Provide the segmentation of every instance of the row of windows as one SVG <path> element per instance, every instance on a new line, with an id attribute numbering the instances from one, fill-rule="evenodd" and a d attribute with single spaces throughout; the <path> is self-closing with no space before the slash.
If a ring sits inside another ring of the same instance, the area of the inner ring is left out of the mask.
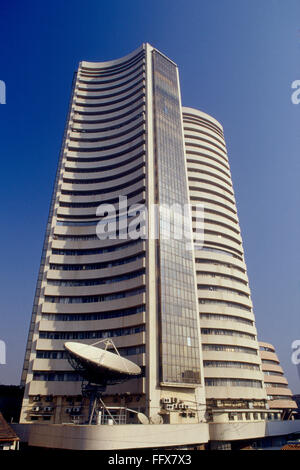
<path id="1" fill-rule="evenodd" d="M 288 388 L 288 385 L 286 384 L 277 383 L 273 383 L 265 382 L 265 387 L 268 388 Z"/>
<path id="2" fill-rule="evenodd" d="M 79 339 L 107 338 L 117 337 L 131 335 L 146 331 L 145 330 L 145 325 L 140 325 L 138 326 L 108 330 L 84 331 L 72 331 L 68 332 L 50 331 L 40 331 L 39 338 L 44 339 L 57 339 L 61 340 Z"/>
<path id="3" fill-rule="evenodd" d="M 196 173 L 203 176 L 205 179 L 207 174 L 209 178 L 214 178 L 221 181 L 222 183 L 221 188 L 233 195 L 233 194 L 232 190 L 228 191 L 228 190 L 224 188 L 223 183 L 224 183 L 230 188 L 232 188 L 230 181 L 226 180 L 223 176 L 219 176 L 219 175 L 216 171 L 216 169 L 213 173 L 212 171 L 204 170 L 201 168 L 188 167 L 188 176 L 189 180 L 194 181 L 192 180 L 197 181 L 199 177 L 194 175 Z M 217 183 L 216 186 L 218 186 Z"/>
<path id="4" fill-rule="evenodd" d="M 140 137 L 144 135 L 145 131 L 143 130 L 127 139 L 117 143 L 100 147 L 83 147 L 79 145 L 75 147 L 71 146 L 73 145 L 68 145 L 68 149 L 69 151 L 82 152 L 90 152 L 103 151 L 107 151 L 112 149 L 117 148 L 132 142 Z"/>
<path id="5" fill-rule="evenodd" d="M 132 157 L 117 163 L 109 165 L 107 165 L 99 167 L 87 167 L 83 168 L 77 167 L 65 167 L 65 172 L 78 173 L 88 173 L 103 172 L 118 168 L 118 169 L 123 166 L 125 166 L 137 160 L 145 155 L 145 151 L 142 151 Z"/>
<path id="6" fill-rule="evenodd" d="M 111 85 L 107 87 L 94 88 L 94 84 L 97 83 L 93 81 L 89 81 L 88 84 L 91 85 L 92 83 L 93 87 L 92 88 L 89 86 L 83 87 L 79 85 L 77 89 L 82 91 L 89 92 L 108 91 L 118 89 L 130 83 L 131 83 L 140 77 L 144 77 L 143 67 L 139 66 L 139 67 L 135 69 L 135 71 L 139 70 L 139 73 L 137 73 L 130 78 L 116 85 Z M 130 72 L 131 73 L 126 75 L 128 76 L 131 75 L 136 72 Z M 82 82 L 80 79 L 78 82 Z M 101 81 L 100 83 L 106 83 Z"/>
<path id="7" fill-rule="evenodd" d="M 247 354 L 256 355 L 258 354 L 256 349 L 246 347 L 238 346 L 225 345 L 215 344 L 203 344 L 203 350 L 210 351 L 219 351 L 228 352 L 243 353 Z"/>
<path id="8" fill-rule="evenodd" d="M 226 156 L 226 149 L 224 145 L 224 143 L 222 147 L 213 141 L 205 138 L 201 136 L 204 135 L 209 135 L 209 137 L 213 137 L 208 134 L 200 131 L 197 131 L 196 131 L 192 129 L 195 133 L 197 132 L 197 134 L 195 135 L 187 134 L 185 133 L 184 135 L 185 139 L 191 139 L 197 143 L 197 141 L 204 142 L 216 148 L 218 153 L 219 150 L 220 151 Z M 203 134 L 202 135 L 198 135 L 201 134 Z"/>
<path id="9" fill-rule="evenodd" d="M 76 208 L 87 207 L 97 207 L 101 204 L 103 203 L 108 204 L 119 204 L 119 197 L 116 198 L 108 199 L 104 201 L 103 200 L 99 201 L 79 202 L 59 202 L 59 206 L 62 207 L 72 207 Z M 145 187 L 144 186 L 134 191 L 127 194 L 126 197 L 129 198 L 136 196 L 144 192 L 145 191 Z M 145 203 L 144 199 L 142 199 L 139 203 L 144 204 Z M 127 202 L 130 203 L 130 201 Z"/>
<path id="10" fill-rule="evenodd" d="M 135 295 L 141 294 L 145 292 L 145 288 L 139 288 L 124 292 L 120 292 L 113 294 L 109 294 L 94 296 L 71 297 L 61 296 L 45 296 L 45 302 L 54 303 L 64 304 L 85 303 L 91 303 L 107 301 L 113 300 L 121 298 L 126 298 Z"/>
<path id="11" fill-rule="evenodd" d="M 142 63 L 137 65 L 136 67 L 120 77 L 110 78 L 112 79 L 107 79 L 99 81 L 93 79 L 88 80 L 83 78 L 79 75 L 78 83 L 81 83 L 89 85 L 99 84 L 101 85 L 107 83 L 111 83 L 119 81 L 130 76 L 138 71 L 142 70 L 144 66 L 144 65 L 143 61 Z M 118 87 L 124 85 L 124 82 L 122 82 L 117 85 L 114 86 Z M 136 77 L 134 77 L 130 79 L 132 80 Z"/>
<path id="12" fill-rule="evenodd" d="M 107 108 L 116 104 L 118 104 L 131 98 L 137 94 L 137 93 L 142 92 L 144 93 L 145 87 L 141 85 L 138 89 L 125 96 L 121 97 L 120 97 L 116 100 L 108 102 L 101 102 L 93 103 L 89 102 L 89 103 L 85 102 L 83 103 L 77 100 L 82 100 L 87 101 L 85 96 L 79 95 L 76 96 L 75 105 L 78 107 L 98 108 L 100 107 Z M 97 99 L 101 99 L 101 97 L 97 97 Z M 87 98 L 88 99 L 90 99 L 90 97 Z"/>
<path id="13" fill-rule="evenodd" d="M 186 147 L 187 162 L 189 163 L 206 164 L 207 159 L 210 162 L 216 163 L 218 164 L 218 169 L 227 175 L 230 174 L 230 170 L 228 165 L 227 165 L 222 161 L 219 160 L 221 159 L 212 152 L 205 152 L 205 153 L 198 150 L 193 150 L 189 148 L 188 147 L 189 144 L 187 144 Z M 192 157 L 197 157 L 197 161 L 196 159 Z M 219 167 L 220 165 L 221 167 L 220 169 Z"/>
<path id="14" fill-rule="evenodd" d="M 90 313 L 82 314 L 57 314 L 43 313 L 42 319 L 50 321 L 75 321 L 73 322 L 85 321 L 102 320 L 107 319 L 118 318 L 126 316 L 133 315 L 140 313 L 145 312 L 145 305 L 141 305 L 141 306 L 107 312 Z"/>
<path id="15" fill-rule="evenodd" d="M 74 110 L 74 112 L 78 115 L 94 115 L 98 116 L 110 114 L 118 112 L 122 110 L 130 108 L 133 105 L 141 101 L 145 102 L 145 95 L 143 92 L 142 94 L 138 96 L 133 100 L 131 102 L 127 103 L 124 105 L 114 108 L 109 107 L 108 109 L 100 111 L 101 110 L 91 111 L 84 111 L 77 109 L 84 106 L 78 105 Z"/>
<path id="16" fill-rule="evenodd" d="M 102 263 L 80 264 L 64 264 L 50 263 L 50 269 L 57 270 L 88 270 L 101 269 L 108 268 L 125 264 L 133 262 L 138 260 L 144 258 L 145 254 L 144 252 L 134 256 L 109 262 Z"/>
<path id="17" fill-rule="evenodd" d="M 94 128 L 74 128 L 76 127 L 69 129 L 73 132 L 78 133 L 88 133 L 107 132 L 112 130 L 116 130 L 126 126 L 145 116 L 145 112 L 140 112 L 140 113 L 136 115 L 132 118 L 125 121 L 121 123 L 113 125 L 108 127 Z M 143 119 L 143 123 L 145 122 Z"/>
<path id="18" fill-rule="evenodd" d="M 214 181 L 210 178 L 205 178 L 206 174 L 204 172 L 200 172 L 202 177 L 198 176 L 192 176 L 189 171 L 188 179 L 191 184 L 194 182 L 198 183 L 202 183 L 206 184 L 211 185 L 215 188 L 221 189 L 221 190 L 226 192 L 227 193 L 232 197 L 227 198 L 227 196 L 225 197 L 222 193 L 222 197 L 229 200 L 230 202 L 234 202 L 232 200 L 234 197 L 233 192 L 227 188 L 227 187 L 222 184 L 218 183 Z M 201 190 L 201 185 L 199 185 L 198 189 Z M 215 176 L 212 177 L 216 178 Z"/>
<path id="19" fill-rule="evenodd" d="M 246 271 L 238 266 L 229 263 L 225 263 L 217 260 L 209 259 L 211 260 L 205 259 L 197 258 L 195 259 L 196 263 L 202 263 L 210 265 L 212 264 L 216 266 L 220 266 L 235 270 L 240 272 L 244 274 L 246 273 Z"/>
<path id="20" fill-rule="evenodd" d="M 201 205 L 204 209 L 204 214 L 206 218 L 206 215 L 210 216 L 211 215 L 215 215 L 222 218 L 230 221 L 230 225 L 226 224 L 224 224 L 224 226 L 229 227 L 237 233 L 241 233 L 238 227 L 238 219 L 228 215 L 228 214 L 223 211 L 219 211 L 211 208 L 204 204 Z M 197 210 L 199 205 L 192 205 L 192 215 L 194 215 L 194 212 Z M 236 230 L 232 227 L 234 223 L 236 227 L 237 226 Z M 211 219 L 210 222 L 215 223 L 214 219 Z"/>
<path id="21" fill-rule="evenodd" d="M 251 308 L 239 303 L 229 302 L 221 300 L 202 299 L 198 299 L 199 303 L 202 304 L 209 304 L 224 305 L 231 308 L 236 308 L 248 311 L 250 312 L 251 310 Z"/>
<path id="22" fill-rule="evenodd" d="M 93 184 L 106 182 L 121 178 L 125 176 L 127 176 L 144 167 L 146 163 L 142 162 L 141 162 L 134 167 L 129 169 L 129 170 L 106 177 L 101 178 L 79 179 L 75 179 L 71 178 L 63 177 L 63 181 L 64 183 L 73 184 Z"/>
<path id="23" fill-rule="evenodd" d="M 219 232 L 212 230 L 207 230 L 205 227 L 204 232 L 204 237 L 207 235 L 209 235 L 224 239 L 227 239 L 234 243 L 238 245 L 241 245 L 241 241 L 236 239 L 237 238 L 232 237 L 221 232 Z M 230 247 L 231 250 L 236 252 L 240 257 L 244 254 L 240 250 Z M 193 231 L 196 231 L 196 229 L 193 229 Z M 210 243 L 213 244 L 215 243 Z"/>
<path id="24" fill-rule="evenodd" d="M 56 222 L 56 226 L 93 226 L 98 224 L 99 220 L 97 219 L 98 220 L 90 221 L 67 221 L 57 220 Z M 94 215 L 93 217 L 95 217 Z"/>
<path id="25" fill-rule="evenodd" d="M 279 365 L 279 361 L 277 361 L 266 359 L 262 359 L 262 363 L 270 364 Z"/>
<path id="26" fill-rule="evenodd" d="M 254 370 L 260 370 L 259 366 L 256 364 L 247 363 L 234 361 L 203 361 L 203 366 L 206 367 L 210 367 L 231 368 L 236 368 Z"/>
<path id="27" fill-rule="evenodd" d="M 249 295 L 245 293 L 235 289 L 225 288 L 227 287 L 221 287 L 213 285 L 208 285 L 198 284 L 197 286 L 198 290 L 204 290 L 225 292 L 227 293 L 234 294 L 246 297 L 247 298 L 249 298 Z"/>
<path id="28" fill-rule="evenodd" d="M 226 280 L 230 280 L 234 282 L 240 283 L 246 286 L 248 286 L 248 285 L 247 281 L 241 279 L 234 276 L 223 274 L 216 273 L 205 271 L 197 271 L 196 273 L 198 277 L 204 277 L 202 278 L 208 277 L 217 278 Z"/>
<path id="29" fill-rule="evenodd" d="M 208 204 L 220 207 L 230 212 L 235 216 L 237 215 L 236 211 L 232 205 L 232 207 L 227 204 L 215 199 L 204 197 L 204 191 L 202 191 L 201 196 L 200 195 L 194 196 L 196 195 L 191 195 L 190 197 L 190 201 L 195 201 L 200 202 L 203 204 L 209 203 Z M 199 195 L 199 191 L 197 189 L 197 191 Z M 205 191 L 207 194 L 208 192 L 209 191 Z"/>
<path id="30" fill-rule="evenodd" d="M 231 225 L 228 224 L 223 222 L 217 221 L 213 218 L 208 217 L 212 215 L 211 214 L 215 215 L 215 214 L 219 217 L 224 218 L 224 216 L 221 212 L 206 210 L 205 207 L 204 217 L 200 218 L 193 213 L 192 214 L 192 221 L 194 222 L 198 222 L 199 220 L 203 223 L 205 228 L 207 228 L 209 223 L 209 226 L 213 225 L 214 227 L 212 228 L 217 228 L 214 226 L 218 226 L 230 231 L 234 233 L 234 240 L 236 240 L 235 234 L 236 235 L 240 236 L 240 232 L 239 229 L 234 227 L 231 220 L 230 221 Z M 237 221 L 235 221 L 235 224 L 237 224 Z"/>
<path id="31" fill-rule="evenodd" d="M 96 254 L 100 254 L 118 251 L 121 250 L 138 245 L 142 243 L 140 240 L 131 240 L 131 241 L 117 245 L 115 247 L 115 245 L 103 248 L 79 249 L 78 250 L 72 249 L 59 249 L 53 248 L 52 250 L 52 255 L 75 256 L 92 255 Z"/>
<path id="32" fill-rule="evenodd" d="M 229 387 L 236 386 L 246 387 L 257 388 L 262 388 L 262 382 L 257 380 L 244 379 L 240 379 L 226 378 L 228 379 L 220 378 L 206 378 L 205 381 L 205 385 L 208 386 L 227 386 L 225 387 L 231 386 Z"/>
<path id="33" fill-rule="evenodd" d="M 77 196 L 93 195 L 98 194 L 106 194 L 111 192 L 115 192 L 121 189 L 123 189 L 131 186 L 145 179 L 145 175 L 143 174 L 138 177 L 120 185 L 119 185 L 112 187 L 103 189 L 87 190 L 69 190 L 63 189 L 61 190 L 61 194 Z"/>
<path id="34" fill-rule="evenodd" d="M 236 229 L 231 225 L 226 224 L 222 222 L 216 221 L 217 220 L 207 218 L 206 214 L 209 212 L 207 210 L 205 213 L 204 219 L 204 223 L 206 224 L 210 224 L 220 226 L 224 228 L 233 232 L 238 235 L 240 234 L 240 230 Z M 192 220 L 194 221 L 198 220 L 197 219 L 193 217 Z M 235 241 L 235 238 L 234 239 Z"/>
<path id="35" fill-rule="evenodd" d="M 189 190 L 198 192 L 200 194 L 205 195 L 210 194 L 219 198 L 223 201 L 223 200 L 228 201 L 231 205 L 232 203 L 232 210 L 234 207 L 234 201 L 218 191 L 213 190 L 202 186 L 201 185 L 193 186 L 190 183 L 189 186 Z M 213 184 L 206 181 L 205 182 L 205 183 L 209 184 Z M 228 208 L 231 206 L 226 205 L 226 208 Z M 214 199 L 212 199 L 210 202 L 214 201 Z"/>
<path id="36" fill-rule="evenodd" d="M 82 66 L 80 70 L 80 76 L 84 76 L 84 75 L 92 77 L 96 75 L 103 76 L 118 75 L 124 71 L 130 69 L 134 65 L 138 63 L 144 63 L 144 56 L 145 54 L 143 50 L 135 56 L 123 62 L 117 64 L 104 67 L 104 66 L 97 68 L 94 67 L 92 68 Z"/>
<path id="37" fill-rule="evenodd" d="M 225 167 L 229 170 L 227 155 L 222 153 L 217 150 L 213 148 L 213 149 L 204 145 L 202 145 L 199 143 L 198 142 L 196 143 L 192 141 L 193 142 L 187 142 L 187 147 L 190 148 L 190 147 L 195 148 L 199 148 L 204 150 L 210 152 L 220 158 L 224 163 L 224 167 Z M 213 144 L 209 142 L 210 145 L 214 145 Z"/>
<path id="38" fill-rule="evenodd" d="M 145 269 L 133 272 L 117 276 L 106 278 L 97 279 L 75 280 L 58 280 L 48 279 L 47 282 L 48 285 L 62 286 L 66 287 L 71 286 L 90 286 L 108 284 L 119 282 L 139 277 L 145 274 Z"/>
<path id="39" fill-rule="evenodd" d="M 286 400 L 292 400 L 292 397 L 288 395 L 267 395 L 267 399 L 270 400 L 277 400 L 281 399 Z"/>
<path id="40" fill-rule="evenodd" d="M 92 78 L 96 75 L 103 76 L 118 75 L 122 74 L 126 71 L 134 66 L 144 64 L 144 50 L 134 57 L 122 62 L 115 65 L 110 65 L 98 67 L 93 67 L 81 66 L 80 71 L 80 77 L 85 75 Z"/>
<path id="41" fill-rule="evenodd" d="M 33 380 L 36 381 L 82 381 L 82 377 L 78 374 L 75 372 L 34 372 L 33 375 Z"/>
<path id="42" fill-rule="evenodd" d="M 99 238 L 96 234 L 80 235 L 82 234 L 77 235 L 71 234 L 73 235 L 61 234 L 54 234 L 53 239 L 56 240 L 79 241 L 77 240 L 99 240 Z"/>
<path id="43" fill-rule="evenodd" d="M 37 350 L 36 353 L 36 358 L 41 359 L 67 359 L 68 355 L 67 351 L 57 350 Z M 141 354 L 145 352 L 145 345 L 140 345 L 142 346 L 136 346 L 125 348 L 118 348 L 118 350 L 122 356 L 127 356 Z"/>
<path id="44" fill-rule="evenodd" d="M 274 376 L 272 375 L 279 376 L 283 376 L 283 373 L 282 372 L 274 371 L 264 371 L 264 375 Z"/>
<path id="45" fill-rule="evenodd" d="M 126 240 L 145 240 L 147 237 L 147 231 L 146 233 L 147 224 L 145 219 L 142 219 L 147 216 L 144 212 L 139 215 L 135 216 L 130 220 L 128 220 L 128 226 L 122 227 L 119 226 L 119 222 L 120 218 L 117 220 L 113 219 L 109 219 L 102 221 L 101 219 L 97 220 L 84 222 L 80 221 L 60 221 L 55 225 L 66 226 L 94 226 L 98 225 L 99 231 L 99 240 L 103 239 L 106 240 L 112 240 L 114 241 L 119 239 Z M 97 234 L 97 228 L 96 231 Z"/>
<path id="46" fill-rule="evenodd" d="M 242 258 L 239 256 L 235 254 L 225 250 L 215 248 L 205 247 L 207 246 L 198 245 L 196 242 L 194 245 L 194 249 L 204 251 L 217 253 L 233 257 L 242 261 Z M 210 262 L 206 260 L 206 262 L 207 262 L 209 263 Z"/>
<path id="47" fill-rule="evenodd" d="M 77 119 L 76 116 L 73 119 L 73 123 L 82 125 L 107 124 L 108 124 L 115 121 L 119 121 L 135 113 L 135 112 L 139 112 L 139 114 L 143 108 L 144 110 L 144 103 L 141 103 L 141 104 L 135 107 L 130 109 L 126 112 L 122 114 L 120 114 L 116 116 L 109 116 L 109 118 L 99 119 L 94 119 L 85 121 L 83 117 L 83 119 Z M 78 116 L 82 113 L 77 113 Z"/>
<path id="48" fill-rule="evenodd" d="M 101 88 L 95 89 L 96 88 L 90 89 L 92 88 L 85 89 L 78 87 L 79 92 L 77 93 L 76 98 L 87 100 L 95 100 L 112 98 L 116 96 L 121 96 L 121 95 L 130 91 L 142 84 L 143 84 L 144 78 L 144 74 L 140 74 L 135 77 L 135 79 L 134 83 L 132 83 L 133 79 L 127 82 L 131 85 L 127 87 L 109 94 L 103 94 L 104 91 L 105 93 L 105 89 Z M 98 94 L 96 95 L 90 95 L 88 94 L 84 95 L 80 94 L 80 91 L 96 93 Z M 101 93 L 99 95 L 98 92 L 99 92 Z M 120 88 L 120 86 L 117 87 Z"/>
<path id="49" fill-rule="evenodd" d="M 274 349 L 268 347 L 262 346 L 260 346 L 260 350 L 263 351 L 271 352 L 274 353 Z"/>
<path id="50" fill-rule="evenodd" d="M 250 340 L 255 340 L 255 335 L 254 335 L 247 333 L 233 330 L 223 329 L 205 328 L 201 328 L 201 333 L 205 335 L 222 335 L 238 337 L 242 337 L 252 339 Z"/>
<path id="51" fill-rule="evenodd" d="M 237 316 L 219 314 L 205 313 L 201 313 L 200 316 L 200 318 L 204 319 L 215 320 L 219 320 L 223 321 L 225 320 L 234 322 L 247 324 L 251 326 L 253 326 L 253 321 L 240 317 L 235 317 Z"/>
<path id="52" fill-rule="evenodd" d="M 219 136 L 216 136 L 215 132 L 211 133 L 205 132 L 203 129 L 196 126 L 196 129 L 192 127 L 187 127 L 186 122 L 184 124 L 184 132 L 190 131 L 195 133 L 198 135 L 200 134 L 208 137 L 219 144 L 221 144 L 217 146 L 226 153 L 226 148 L 224 139 L 220 139 Z M 192 136 L 187 136 L 190 137 L 194 137 Z"/>
<path id="53" fill-rule="evenodd" d="M 217 171 L 223 175 L 226 176 L 227 179 L 224 178 L 224 181 L 230 181 L 231 184 L 231 177 L 230 172 L 223 169 L 218 166 L 216 166 L 212 163 L 201 159 L 187 158 L 187 164 L 191 163 L 196 165 L 196 168 L 194 167 L 187 166 L 188 171 L 200 171 L 202 170 L 198 170 L 199 166 L 199 165 L 203 165 L 206 169 L 207 166 L 210 169 L 216 170 Z M 197 155 L 197 157 L 207 157 L 207 155 L 205 154 L 190 152 L 190 155 Z"/>
<path id="54" fill-rule="evenodd" d="M 74 372 L 50 372 L 46 371 L 44 372 L 34 372 L 33 375 L 33 380 L 36 381 L 74 381 L 79 382 L 77 381 L 82 381 L 82 378 L 78 373 Z M 142 375 L 143 377 L 145 373 L 142 367 Z"/>
<path id="55" fill-rule="evenodd" d="M 66 158 L 67 161 L 76 162 L 98 162 L 103 161 L 112 160 L 119 157 L 130 154 L 132 152 L 137 149 L 139 149 L 145 145 L 145 140 L 141 139 L 138 143 L 132 146 L 128 149 L 117 152 L 112 154 L 100 156 L 93 157 L 87 156 L 89 157 L 83 157 L 67 155 Z M 127 159 L 123 161 L 127 163 L 130 161 Z"/>
<path id="56" fill-rule="evenodd" d="M 219 135 L 224 139 L 224 137 L 222 129 L 212 122 L 198 116 L 193 115 L 184 112 L 183 117 L 184 123 L 191 123 L 199 125 L 200 127 L 204 127 L 215 132 Z"/>

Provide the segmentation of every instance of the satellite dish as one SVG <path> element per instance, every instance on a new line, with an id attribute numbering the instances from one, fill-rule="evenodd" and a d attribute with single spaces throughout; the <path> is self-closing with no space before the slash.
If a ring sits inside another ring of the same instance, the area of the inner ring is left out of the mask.
<path id="1" fill-rule="evenodd" d="M 146 415 L 142 413 L 138 413 L 137 416 L 138 419 L 140 423 L 146 425 L 144 424 L 149 424 L 149 420 L 147 416 Z"/>
<path id="2" fill-rule="evenodd" d="M 161 415 L 157 414 L 150 416 L 150 423 L 153 424 L 161 424 L 163 423 L 163 419 Z"/>
<path id="3" fill-rule="evenodd" d="M 117 354 L 111 352 L 100 348 L 82 343 L 72 342 L 67 342 L 63 345 L 68 352 L 74 368 L 79 371 L 79 373 L 91 383 L 100 384 L 100 385 L 115 384 L 134 377 L 141 374 L 141 368 L 133 362 L 126 359 Z"/>

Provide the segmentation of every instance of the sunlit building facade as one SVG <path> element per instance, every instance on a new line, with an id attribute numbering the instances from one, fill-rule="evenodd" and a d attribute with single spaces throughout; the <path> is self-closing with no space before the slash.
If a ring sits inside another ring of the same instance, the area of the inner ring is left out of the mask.
<path id="1" fill-rule="evenodd" d="M 222 127 L 215 119 L 197 110 L 182 107 L 177 65 L 149 44 L 145 44 L 124 58 L 107 62 L 81 62 L 74 78 L 69 109 L 50 209 L 28 338 L 22 378 L 25 389 L 21 418 L 21 422 L 86 423 L 89 404 L 82 395 L 82 379 L 67 360 L 64 341 L 76 341 L 92 344 L 112 340 L 120 354 L 142 367 L 141 377 L 107 388 L 104 399 L 108 406 L 124 406 L 146 414 L 154 423 L 191 424 L 217 419 L 229 419 L 234 410 L 264 409 L 266 399 L 255 323 L 236 207 Z M 185 237 L 166 237 L 166 226 L 174 234 L 178 228 L 175 218 L 168 219 L 165 211 L 154 212 L 153 207 L 170 207 L 176 204 L 180 207 L 193 206 L 185 220 Z M 196 228 L 195 211 L 197 205 L 204 209 L 203 240 L 192 243 Z M 126 210 L 134 205 L 146 208 L 139 224 L 140 236 L 135 236 L 137 226 L 128 222 L 135 220 Z M 109 232 L 115 230 L 114 237 L 99 237 L 99 222 L 105 215 Z"/>

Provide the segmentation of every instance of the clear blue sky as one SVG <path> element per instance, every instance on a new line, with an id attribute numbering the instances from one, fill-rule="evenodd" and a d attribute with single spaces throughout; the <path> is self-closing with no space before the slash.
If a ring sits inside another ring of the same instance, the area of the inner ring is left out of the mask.
<path id="1" fill-rule="evenodd" d="M 291 83 L 300 77 L 300 1 L 293 0 L 121 0 L 19 1 L 0 1 L 0 48 L 1 52 L 0 79 L 5 81 L 7 89 L 7 105 L 0 105 L 1 195 L 0 267 L 1 309 L 0 339 L 7 344 L 7 365 L 0 365 L 0 384 L 19 383 L 48 210 L 67 110 L 73 73 L 80 60 L 108 60 L 121 57 L 147 41 L 173 59 L 179 66 L 183 104 L 198 108 L 212 115 L 223 124 L 227 143 L 237 201 L 259 338 L 274 344 L 294 393 L 300 393 L 300 380 L 290 360 L 292 340 L 300 338 L 300 257 L 299 253 L 300 229 L 299 213 L 300 203 L 299 174 L 300 124 L 300 106 L 291 103 Z"/>

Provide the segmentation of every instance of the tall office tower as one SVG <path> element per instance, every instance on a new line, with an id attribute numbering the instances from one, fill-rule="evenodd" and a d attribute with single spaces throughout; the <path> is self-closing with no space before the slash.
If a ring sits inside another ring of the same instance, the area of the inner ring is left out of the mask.
<path id="1" fill-rule="evenodd" d="M 189 424 L 198 423 L 206 417 L 205 388 L 209 407 L 247 407 L 248 402 L 263 407 L 264 392 L 249 288 L 228 164 L 221 126 L 206 114 L 184 108 L 184 131 L 177 65 L 147 43 L 136 51 L 121 59 L 108 62 L 81 62 L 74 80 L 70 106 L 49 216 L 26 352 L 22 379 L 25 387 L 21 421 L 86 422 L 89 402 L 82 396 L 81 377 L 69 364 L 64 347 L 65 341 L 77 341 L 102 346 L 105 339 L 112 340 L 120 353 L 142 367 L 141 377 L 107 388 L 104 400 L 108 406 L 123 407 L 146 413 L 155 422 Z M 179 218 L 166 209 L 189 207 L 189 201 L 205 205 L 204 248 L 195 247 L 196 258 L 191 247 L 193 222 L 190 213 L 185 212 L 184 236 L 180 236 Z M 145 205 L 144 218 L 131 216 L 127 210 L 135 204 Z M 106 237 L 100 233 L 104 226 L 107 230 Z M 139 236 L 139 229 L 149 236 Z M 164 210 L 153 210 L 158 206 Z"/>
<path id="2" fill-rule="evenodd" d="M 64 348 L 64 341 L 77 341 L 92 344 L 108 338 L 112 339 L 120 354 L 142 366 L 142 376 L 122 384 L 108 387 L 105 398 L 106 404 L 116 406 L 126 405 L 134 410 L 144 412 L 156 422 L 160 419 L 157 415 L 160 411 L 165 422 L 192 423 L 199 421 L 205 412 L 204 387 L 201 358 L 200 334 L 193 252 L 187 249 L 188 237 L 177 239 L 164 236 L 167 224 L 175 231 L 177 221 L 168 219 L 168 214 L 161 212 L 157 224 L 160 237 L 156 238 L 154 204 L 188 206 L 188 188 L 186 175 L 181 103 L 177 65 L 147 43 L 122 59 L 106 62 L 81 62 L 73 83 L 73 89 L 51 205 L 28 339 L 22 379 L 25 386 L 21 422 L 49 420 L 53 423 L 68 422 L 77 418 L 79 423 L 87 421 L 88 403 L 81 395 L 81 378 L 68 362 Z M 125 224 L 127 217 L 126 205 L 145 204 L 147 211 L 146 221 L 154 236 L 141 238 L 136 236 L 131 216 L 127 236 Z M 108 205 L 108 231 L 114 238 L 99 239 L 99 222 L 104 204 Z M 114 235 L 114 213 L 115 209 L 117 214 L 117 229 Z M 191 218 L 184 230 L 191 235 Z"/>
<path id="3" fill-rule="evenodd" d="M 271 344 L 259 341 L 260 355 L 262 362 L 262 368 L 264 375 L 264 381 L 267 392 L 268 403 L 270 410 L 280 410 L 283 419 L 289 419 L 292 413 L 292 411 L 297 409 L 297 403 L 293 400 L 293 396 L 292 392 L 289 388 L 288 383 L 275 350 L 274 346 Z"/>
<path id="4" fill-rule="evenodd" d="M 202 204 L 204 209 L 204 232 L 203 241 L 200 245 L 195 243 L 194 248 L 201 332 L 202 352 L 205 382 L 205 390 L 208 409 L 214 412 L 228 408 L 247 409 L 249 405 L 253 408 L 264 408 L 266 397 L 263 382 L 255 322 L 251 300 L 237 211 L 222 126 L 211 116 L 191 108 L 183 108 L 183 119 L 190 202 L 194 211 L 195 205 Z"/>

